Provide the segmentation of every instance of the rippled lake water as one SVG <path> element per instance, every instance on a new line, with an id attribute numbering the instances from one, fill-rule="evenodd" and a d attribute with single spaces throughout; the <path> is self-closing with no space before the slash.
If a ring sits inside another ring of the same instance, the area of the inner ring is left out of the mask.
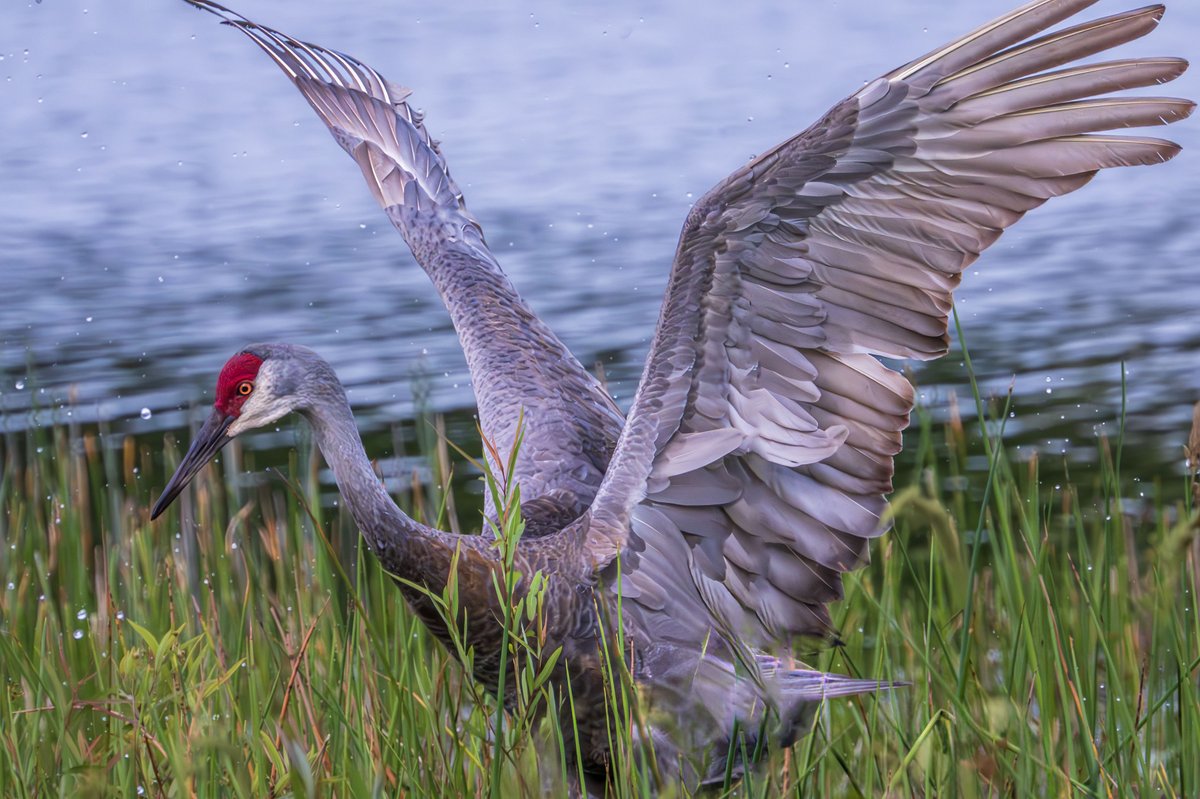
<path id="1" fill-rule="evenodd" d="M 342 152 L 279 72 L 242 37 L 176 2 L 121 4 L 99 0 L 8 2 L 0 35 L 0 258 L 1 425 L 8 431 L 61 418 L 108 421 L 119 431 L 147 433 L 184 426 L 192 408 L 208 402 L 215 373 L 228 356 L 252 340 L 288 340 L 314 346 L 338 367 L 366 430 L 377 431 L 425 406 L 463 415 L 472 403 L 463 359 L 444 309 Z M 349 52 L 416 90 L 415 96 L 503 265 L 530 302 L 586 363 L 602 363 L 617 399 L 628 401 L 640 371 L 681 221 L 692 200 L 746 159 L 803 128 L 863 82 L 1008 9 L 1009 2 L 768 2 L 744 4 L 669 2 L 647 8 L 623 0 L 578 9 L 560 3 L 407 5 L 371 0 L 345 5 L 244 0 L 237 10 L 295 35 Z M 1123 361 L 1128 372 L 1131 441 L 1150 464 L 1177 463 L 1200 386 L 1200 224 L 1200 125 L 1194 118 L 1163 133 L 1190 148 L 1168 166 L 1106 173 L 1082 191 L 1033 212 L 972 267 L 957 298 L 968 344 L 987 393 L 1003 393 L 1015 377 L 1018 414 L 1009 432 L 1030 447 L 1069 453 L 1093 449 L 1097 424 L 1114 433 Z M 1200 35 L 1200 3 L 1174 1 L 1160 30 L 1120 53 L 1195 56 Z M 960 356 L 916 370 L 925 400 L 936 408 L 965 389 Z M 1174 95 L 1200 97 L 1200 68 L 1170 85 Z M 1102 2 L 1097 13 L 1112 13 L 1131 4 Z"/>

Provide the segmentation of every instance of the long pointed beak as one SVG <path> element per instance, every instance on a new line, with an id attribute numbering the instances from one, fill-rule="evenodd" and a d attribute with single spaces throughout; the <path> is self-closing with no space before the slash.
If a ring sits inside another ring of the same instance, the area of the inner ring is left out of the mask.
<path id="1" fill-rule="evenodd" d="M 226 432 L 234 420 L 234 416 L 228 416 L 215 409 L 198 432 L 189 449 L 152 509 L 151 521 L 160 516 L 171 503 L 183 490 L 200 469 L 209 462 L 222 447 L 233 439 Z"/>

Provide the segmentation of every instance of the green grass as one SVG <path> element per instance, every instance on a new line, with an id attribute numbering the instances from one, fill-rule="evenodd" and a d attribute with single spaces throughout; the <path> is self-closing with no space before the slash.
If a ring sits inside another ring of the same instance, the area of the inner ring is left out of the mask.
<path id="1" fill-rule="evenodd" d="M 407 613 L 396 590 L 370 557 L 356 557 L 357 534 L 347 514 L 320 504 L 315 456 L 294 453 L 279 476 L 248 486 L 234 479 L 263 456 L 231 451 L 197 480 L 193 502 L 151 525 L 147 509 L 185 442 L 124 439 L 93 428 L 55 426 L 0 438 L 0 796 L 537 796 L 557 781 L 564 763 L 558 731 L 525 712 L 546 698 L 533 683 L 527 707 L 507 716 L 463 676 L 463 671 Z M 905 680 L 912 685 L 880 696 L 833 702 L 819 712 L 816 731 L 732 791 L 737 795 L 839 797 L 1200 796 L 1200 554 L 1191 489 L 1183 477 L 1121 474 L 1120 449 L 1100 440 L 1098 465 L 1066 482 L 1039 480 L 1039 461 L 1011 461 L 993 421 L 986 431 L 917 413 L 895 499 L 895 529 L 873 546 L 873 564 L 846 579 L 846 597 L 833 611 L 845 644 L 810 656 L 823 669 Z M 449 514 L 449 495 L 435 488 L 399 497 L 426 520 Z M 653 775 L 622 760 L 615 788 L 623 796 L 644 795 Z M 1122 507 L 1137 485 L 1153 489 L 1149 506 Z M 614 735 L 626 743 L 634 718 L 614 718 Z"/>

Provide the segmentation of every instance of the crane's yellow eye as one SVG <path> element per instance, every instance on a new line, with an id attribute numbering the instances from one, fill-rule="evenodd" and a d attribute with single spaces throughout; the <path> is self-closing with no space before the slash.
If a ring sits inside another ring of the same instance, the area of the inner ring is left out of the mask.
<path id="1" fill-rule="evenodd" d="M 242 396 L 247 396 L 251 394 L 254 387 L 252 382 L 248 381 L 244 381 L 238 384 L 237 389 L 238 394 Z"/>

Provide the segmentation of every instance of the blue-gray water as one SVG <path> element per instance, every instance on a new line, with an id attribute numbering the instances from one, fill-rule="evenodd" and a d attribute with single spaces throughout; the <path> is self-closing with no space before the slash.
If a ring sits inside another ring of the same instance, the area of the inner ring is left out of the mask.
<path id="1" fill-rule="evenodd" d="M 365 189 L 358 172 L 276 68 L 241 36 L 179 2 L 117 3 L 110 0 L 8 1 L 0 15 L 0 296 L 0 410 L 7 430 L 63 417 L 112 420 L 123 431 L 148 432 L 182 426 L 189 408 L 208 401 L 215 372 L 238 347 L 255 340 L 288 340 L 312 345 L 336 364 L 368 429 L 412 414 L 415 391 L 438 410 L 456 411 L 472 405 L 464 363 L 448 319 L 424 277 Z M 626 0 L 569 9 L 563 4 L 229 1 L 246 14 L 298 36 L 352 53 L 412 88 L 502 263 L 536 309 L 586 363 L 601 362 L 620 401 L 629 400 L 653 326 L 678 229 L 692 199 L 757 152 L 798 131 L 863 82 L 1009 9 L 1006 0 L 953 4 L 937 0 L 745 3 L 736 13 L 725 3 L 668 2 L 645 8 Z M 1080 192 L 1034 211 L 972 267 L 957 298 L 974 362 L 990 392 L 1003 392 L 1015 375 L 1019 412 L 1012 431 L 1051 451 L 1093 447 L 1095 425 L 1118 412 L 1121 361 L 1128 364 L 1132 437 L 1162 464 L 1178 460 L 1193 402 L 1200 398 L 1200 219 L 1200 122 L 1191 119 L 1162 133 L 1191 148 L 1167 166 L 1107 173 Z M 1120 54 L 1197 56 L 1200 3 L 1176 1 L 1158 31 Z M 927 400 L 936 404 L 964 383 L 960 357 L 917 371 Z M 1171 94 L 1200 98 L 1200 68 L 1169 86 Z M 1133 5 L 1102 1 L 1097 15 Z"/>

